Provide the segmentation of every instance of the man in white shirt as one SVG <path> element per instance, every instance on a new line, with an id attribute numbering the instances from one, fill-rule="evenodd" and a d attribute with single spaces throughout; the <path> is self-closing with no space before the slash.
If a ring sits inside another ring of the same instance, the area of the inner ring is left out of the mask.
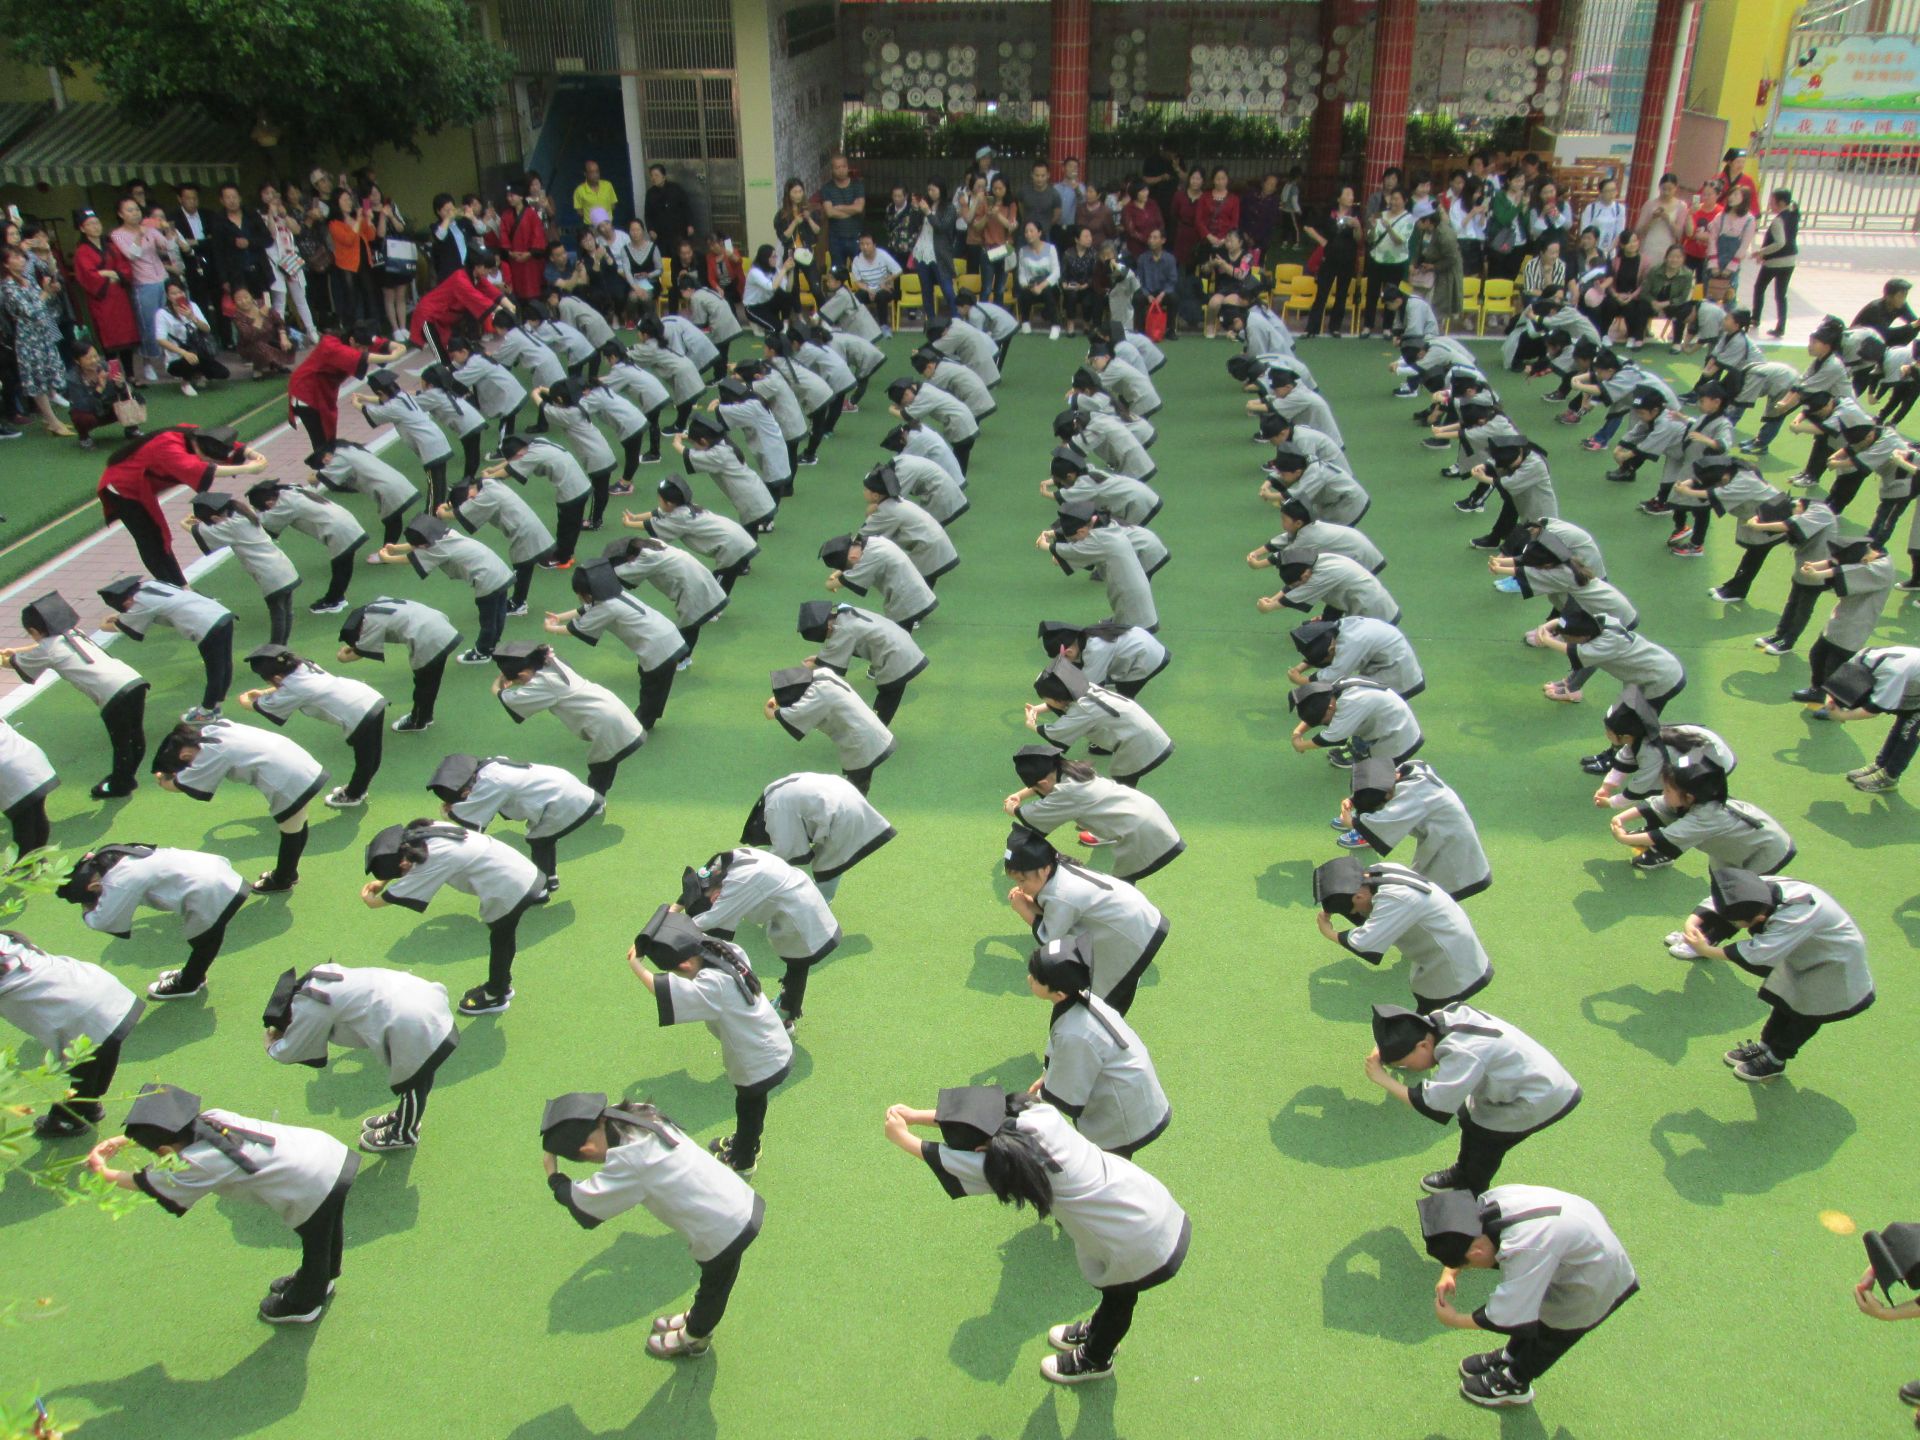
<path id="1" fill-rule="evenodd" d="M 891 254 L 878 248 L 872 235 L 861 235 L 859 252 L 850 263 L 851 288 L 870 309 L 884 339 L 892 335 L 889 310 L 897 293 L 897 277 L 902 273 L 901 267 Z"/>

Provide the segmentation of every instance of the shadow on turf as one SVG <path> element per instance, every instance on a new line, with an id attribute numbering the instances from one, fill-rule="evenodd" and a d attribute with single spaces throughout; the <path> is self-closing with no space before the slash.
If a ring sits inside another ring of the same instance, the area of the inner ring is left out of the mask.
<path id="1" fill-rule="evenodd" d="M 1817 828 L 1843 841 L 1851 848 L 1862 850 L 1912 844 L 1913 807 L 1894 796 L 1879 796 L 1879 802 L 1857 810 L 1845 801 L 1823 799 L 1807 806 L 1806 819 Z"/>
<path id="2" fill-rule="evenodd" d="M 688 1362 L 635 1362 L 654 1366 L 664 1381 L 630 1423 L 613 1431 L 590 1431 L 570 1405 L 559 1407 L 521 1425 L 509 1434 L 508 1440 L 611 1440 L 618 1436 L 645 1437 L 671 1436 L 678 1440 L 713 1440 L 719 1431 L 712 1407 L 712 1395 L 721 1361 L 718 1349 L 703 1360 Z"/>
<path id="3" fill-rule="evenodd" d="M 689 1135 L 698 1135 L 711 1129 L 731 1134 L 735 1117 L 734 1090 L 720 1072 L 703 1079 L 683 1069 L 634 1081 L 625 1087 L 620 1098 L 624 1102 L 651 1102 Z M 804 1082 L 811 1074 L 814 1064 L 809 1050 L 796 1038 L 791 1074 L 776 1090 L 771 1105 L 777 1111 L 781 1096 Z"/>
<path id="4" fill-rule="evenodd" d="M 1008 935 L 982 937 L 973 948 L 973 964 L 966 981 L 967 989 L 990 994 L 1029 994 L 1026 969 L 1028 957 L 1034 947 L 1034 940 L 1030 933 L 1022 932 Z"/>
<path id="5" fill-rule="evenodd" d="M 1525 1406 L 1499 1410 L 1499 1440 L 1580 1440 L 1576 1434 L 1563 1426 L 1556 1426 L 1550 1433 L 1533 1407 Z M 1483 1440 L 1486 1432 L 1481 1425 L 1458 1432 L 1459 1436 Z M 1428 1434 L 1423 1440 L 1455 1440 L 1454 1433 L 1435 1431 Z M 1470 1408 L 1462 1401 L 1462 1408 Z"/>
<path id="6" fill-rule="evenodd" d="M 1405 1345 L 1420 1344 L 1433 1337 L 1436 1327 L 1428 1306 L 1408 1303 L 1408 1296 L 1419 1297 L 1432 1284 L 1433 1263 L 1417 1253 L 1403 1230 L 1389 1226 L 1370 1231 L 1353 1240 L 1329 1261 L 1321 1286 L 1324 1324 L 1333 1329 L 1377 1337 Z"/>
<path id="7" fill-rule="evenodd" d="M 1582 924 L 1592 933 L 1602 933 L 1623 920 L 1661 916 L 1671 921 L 1673 929 L 1706 891 L 1706 883 L 1668 866 L 1648 873 L 1631 868 L 1629 851 L 1616 845 L 1619 858 L 1595 856 L 1581 866 L 1599 887 L 1573 896 L 1573 907 Z"/>
<path id="8" fill-rule="evenodd" d="M 1255 895 L 1262 902 L 1284 909 L 1312 908 L 1312 874 L 1317 865 L 1311 860 L 1276 862 L 1255 878 Z"/>
<path id="9" fill-rule="evenodd" d="M 1670 1113 L 1654 1123 L 1649 1142 L 1662 1159 L 1668 1181 L 1681 1197 L 1697 1205 L 1720 1205 L 1730 1195 L 1761 1195 L 1789 1178 L 1824 1168 L 1858 1128 L 1853 1116 L 1842 1104 L 1816 1091 L 1797 1089 L 1789 1078 L 1747 1088 L 1755 1114 L 1751 1120 L 1723 1121 L 1698 1108 Z"/>
<path id="10" fill-rule="evenodd" d="M 347 1204 L 344 1223 L 346 1247 L 351 1251 L 387 1236 L 412 1231 L 417 1225 L 420 1202 L 418 1190 L 409 1182 L 413 1152 L 402 1151 L 379 1156 L 362 1155 L 362 1164 Z M 260 1204 L 222 1197 L 215 1203 L 220 1216 L 230 1223 L 233 1239 L 244 1246 L 289 1251 L 289 1261 L 296 1259 L 299 1240 L 273 1212 Z"/>
<path id="11" fill-rule="evenodd" d="M 315 1072 L 307 1086 L 304 1102 L 311 1113 L 351 1115 L 391 1109 L 395 1099 L 386 1067 L 366 1051 L 334 1052 L 326 1069 Z M 460 1044 L 433 1077 L 435 1094 L 466 1079 L 492 1069 L 505 1061 L 506 1033 L 502 1026 L 476 1023 L 460 1032 Z"/>
<path id="12" fill-rule="evenodd" d="M 32 1220 L 62 1207 L 63 1203 L 57 1194 L 33 1183 L 18 1167 L 8 1169 L 0 1179 L 0 1228 Z M 48 1145 L 43 1153 L 52 1159 L 66 1158 L 66 1150 Z M 77 1140 L 73 1146 L 76 1151 L 81 1148 Z"/>
<path id="13" fill-rule="evenodd" d="M 643 1336 L 653 1317 L 686 1291 L 697 1274 L 687 1256 L 686 1241 L 672 1231 L 646 1233 L 625 1232 L 585 1263 L 555 1290 L 549 1302 L 548 1333 L 598 1333 L 637 1324 Z"/>
<path id="14" fill-rule="evenodd" d="M 1406 1003 L 1409 997 L 1403 979 L 1405 962 L 1386 967 L 1376 967 L 1352 957 L 1333 961 L 1314 970 L 1307 977 L 1309 1007 L 1314 1014 L 1324 1019 L 1357 1024 L 1370 1024 L 1372 1006 L 1377 1003 Z"/>
<path id="15" fill-rule="evenodd" d="M 1086 1305 L 1085 1285 L 1080 1281 L 1072 1242 L 1054 1225 L 1036 1220 L 999 1247 L 1002 1267 L 999 1287 L 988 1313 L 965 1320 L 959 1325 L 949 1349 L 950 1360 L 975 1379 L 1000 1383 L 1010 1378 L 1022 1350 L 1052 1325 L 1079 1318 L 1078 1308 Z"/>
<path id="16" fill-rule="evenodd" d="M 1270 1135 L 1276 1150 L 1296 1160 L 1321 1167 L 1350 1168 L 1415 1155 L 1432 1147 L 1441 1136 L 1431 1122 L 1421 1123 L 1397 1103 L 1357 1097 L 1329 1085 L 1306 1086 L 1287 1101 L 1270 1123 Z M 1361 1058 L 1356 1052 L 1352 1070 L 1357 1081 L 1361 1075 Z"/>
<path id="17" fill-rule="evenodd" d="M 1727 966 L 1716 962 L 1685 961 L 1681 988 L 1655 992 L 1635 983 L 1587 996 L 1581 1002 L 1582 1016 L 1591 1024 L 1614 1031 L 1630 1044 L 1673 1066 L 1686 1058 L 1692 1037 L 1722 1035 L 1754 1017 L 1756 1004 L 1751 988 Z"/>
<path id="18" fill-rule="evenodd" d="M 1058 1389 L 1051 1387 L 1031 1415 L 1020 1433 L 1019 1440 L 1106 1440 L 1117 1435 L 1113 1414 L 1117 1388 L 1115 1384 L 1098 1382 L 1076 1389 L 1077 1418 L 1071 1431 L 1063 1430 L 1059 1411 L 1063 1401 Z M 983 1432 L 979 1440 L 994 1440 Z"/>
<path id="19" fill-rule="evenodd" d="M 308 1383 L 308 1356 L 321 1327 L 297 1326 L 275 1331 L 227 1373 L 207 1380 L 174 1379 L 161 1364 L 151 1365 L 120 1378 L 66 1386 L 51 1394 L 57 1411 L 62 1400 L 79 1400 L 106 1412 L 84 1422 L 89 1440 L 150 1440 L 167 1429 L 160 1417 L 170 1417 L 180 1428 L 175 1433 L 192 1435 L 195 1440 L 237 1440 L 265 1429 L 292 1415 L 302 1403 Z"/>

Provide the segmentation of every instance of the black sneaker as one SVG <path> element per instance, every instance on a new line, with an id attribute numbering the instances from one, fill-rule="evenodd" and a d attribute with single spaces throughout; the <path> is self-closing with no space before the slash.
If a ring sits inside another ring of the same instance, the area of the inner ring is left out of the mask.
<path id="1" fill-rule="evenodd" d="M 1900 1402 L 1907 1405 L 1920 1406 L 1920 1380 L 1915 1380 L 1902 1385 L 1898 1393 Z"/>
<path id="2" fill-rule="evenodd" d="M 45 1140 L 62 1140 L 80 1135 L 91 1129 L 98 1119 L 88 1120 L 72 1112 L 69 1107 L 49 1112 L 35 1121 L 32 1130 L 34 1137 Z"/>
<path id="3" fill-rule="evenodd" d="M 523 601 L 516 604 L 510 605 L 505 614 L 509 618 L 523 618 L 529 613 L 527 603 Z"/>
<path id="4" fill-rule="evenodd" d="M 1346 769 L 1351 769 L 1355 763 L 1353 754 L 1349 748 L 1344 745 L 1338 745 L 1327 750 L 1328 763 L 1335 768 Z"/>
<path id="5" fill-rule="evenodd" d="M 1476 1404 L 1488 1408 L 1499 1408 L 1531 1404 L 1535 1396 L 1530 1386 L 1514 1377 L 1509 1369 L 1503 1365 L 1490 1368 L 1481 1374 L 1463 1380 L 1460 1389 L 1461 1396 Z"/>
<path id="6" fill-rule="evenodd" d="M 116 784 L 110 780 L 102 780 L 90 788 L 89 795 L 95 799 L 104 799 L 123 798 L 132 794 L 138 787 L 138 782 L 128 782 L 124 785 Z"/>
<path id="7" fill-rule="evenodd" d="M 491 652 L 483 652 L 476 648 L 470 648 L 455 658 L 458 664 L 476 666 L 489 664 L 492 660 Z"/>
<path id="8" fill-rule="evenodd" d="M 411 712 L 391 724 L 390 729 L 397 733 L 418 733 L 430 728 L 435 722 L 431 719 L 420 721 L 416 720 Z"/>
<path id="9" fill-rule="evenodd" d="M 157 980 L 148 985 L 146 992 L 149 999 L 161 1002 L 180 1000 L 203 994 L 207 987 L 204 980 L 191 987 L 184 985 L 181 978 L 182 972 L 178 970 L 163 971 Z"/>
<path id="10" fill-rule="evenodd" d="M 1043 1377 L 1056 1384 L 1073 1385 L 1111 1377 L 1114 1373 L 1111 1361 L 1103 1366 L 1095 1366 L 1086 1360 L 1084 1349 L 1080 1348 L 1065 1353 L 1046 1356 L 1041 1363 Z"/>
<path id="11" fill-rule="evenodd" d="M 1763 1048 L 1761 1054 L 1739 1063 L 1733 1067 L 1736 1077 L 1748 1083 L 1766 1083 L 1785 1073 L 1786 1063 L 1775 1057 Z"/>
<path id="12" fill-rule="evenodd" d="M 1616 467 L 1605 472 L 1604 479 L 1611 482 L 1620 483 L 1629 483 L 1636 479 L 1636 471 L 1624 467 Z"/>
<path id="13" fill-rule="evenodd" d="M 1648 500 L 1638 504 L 1636 508 L 1640 513 L 1650 515 L 1662 515 L 1671 513 L 1673 507 L 1666 502 L 1655 500 Z"/>
<path id="14" fill-rule="evenodd" d="M 1432 450 L 1447 450 L 1453 448 L 1455 443 L 1453 440 L 1434 436 L 1429 436 L 1421 442 L 1425 448 Z"/>
<path id="15" fill-rule="evenodd" d="M 1478 499 L 1469 497 L 1453 502 L 1453 508 L 1462 513 L 1478 513 L 1484 510 L 1485 502 L 1483 498 Z"/>
<path id="16" fill-rule="evenodd" d="M 303 1309 L 288 1300 L 283 1292 L 271 1292 L 260 1304 L 258 1312 L 260 1318 L 270 1324 L 282 1325 L 293 1324 L 309 1324 L 319 1321 L 325 1310 L 325 1300 L 309 1308 Z"/>
<path id="17" fill-rule="evenodd" d="M 472 1016 L 500 1013 L 508 1009 L 515 993 L 511 988 L 503 995 L 496 995 L 484 986 L 477 986 L 466 992 L 459 1003 L 460 1014 Z"/>
<path id="18" fill-rule="evenodd" d="M 1076 1322 L 1051 1327 L 1048 1333 L 1048 1340 L 1053 1349 L 1062 1352 L 1072 1352 L 1084 1346 L 1089 1338 L 1091 1329 L 1090 1322 Z"/>
<path id="19" fill-rule="evenodd" d="M 333 600 L 323 599 L 312 603 L 308 608 L 312 614 L 330 614 L 344 611 L 348 608 L 345 599 Z"/>
<path id="20" fill-rule="evenodd" d="M 1590 775 L 1605 776 L 1612 767 L 1612 756 L 1607 754 L 1599 754 L 1582 757 L 1579 763 L 1581 770 Z"/>
<path id="21" fill-rule="evenodd" d="M 1723 1062 L 1731 1068 L 1759 1058 L 1765 1053 L 1765 1047 L 1757 1042 L 1750 1040 L 1746 1040 L 1723 1054 Z"/>
<path id="22" fill-rule="evenodd" d="M 281 1295 L 289 1288 L 297 1277 L 291 1273 L 277 1278 L 270 1283 L 269 1290 L 270 1295 Z M 335 1284 L 331 1280 L 326 1287 L 326 1294 L 330 1299 L 335 1291 Z"/>
<path id="23" fill-rule="evenodd" d="M 1504 1349 L 1470 1355 L 1461 1361 L 1459 1371 L 1463 1379 L 1470 1378 L 1487 1373 L 1491 1369 L 1503 1367 L 1506 1362 L 1506 1355 Z"/>
<path id="24" fill-rule="evenodd" d="M 374 1129 L 364 1129 L 359 1142 L 361 1149 L 371 1153 L 380 1153 L 415 1149 L 417 1141 L 403 1136 L 397 1126 L 390 1125 Z"/>
<path id="25" fill-rule="evenodd" d="M 1469 472 L 1454 464 L 1450 464 L 1439 471 L 1440 478 L 1452 480 L 1456 480 L 1469 478 Z"/>
<path id="26" fill-rule="evenodd" d="M 1674 863 L 1674 858 L 1653 850 L 1643 850 L 1634 856 L 1630 862 L 1633 868 L 1640 870 L 1652 870 L 1666 867 Z"/>
<path id="27" fill-rule="evenodd" d="M 1468 542 L 1469 548 L 1481 551 L 1491 551 L 1499 548 L 1500 542 L 1497 538 L 1490 536 L 1483 536 L 1472 539 Z"/>
<path id="28" fill-rule="evenodd" d="M 1789 698 L 1796 702 L 1807 705 L 1824 705 L 1826 697 L 1824 691 L 1811 687 L 1802 687 L 1792 692 Z"/>
<path id="29" fill-rule="evenodd" d="M 1466 1188 L 1460 1183 L 1456 1166 L 1450 1166 L 1445 1169 L 1429 1173 L 1421 1178 L 1420 1186 L 1429 1193 L 1437 1194 Z"/>
<path id="30" fill-rule="evenodd" d="M 733 1155 L 733 1136 L 729 1135 L 709 1142 L 708 1151 L 742 1179 L 749 1179 L 756 1173 L 758 1157 L 752 1162 L 743 1167 L 737 1164 Z"/>

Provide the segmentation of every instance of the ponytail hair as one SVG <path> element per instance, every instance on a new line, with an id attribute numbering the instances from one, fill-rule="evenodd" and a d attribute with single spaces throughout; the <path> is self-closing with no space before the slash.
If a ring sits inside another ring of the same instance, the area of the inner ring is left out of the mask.
<path id="1" fill-rule="evenodd" d="M 1577 558 L 1569 558 L 1568 567 L 1578 583 L 1583 586 L 1592 582 L 1597 578 L 1595 573 Z"/>
<path id="2" fill-rule="evenodd" d="M 1043 1221 L 1049 1216 L 1054 1201 L 1050 1175 L 1053 1164 L 1038 1142 L 1030 1135 L 1009 1124 L 990 1136 L 984 1154 L 983 1174 L 986 1181 L 1000 1203 L 1014 1205 L 1016 1209 L 1031 1206 Z"/>
<path id="3" fill-rule="evenodd" d="M 701 967 L 723 970 L 731 975 L 744 1000 L 750 1006 L 763 992 L 763 987 L 742 949 L 732 944 L 708 938 L 702 943 L 698 957 Z"/>
<path id="4" fill-rule="evenodd" d="M 1084 782 L 1094 778 L 1098 773 L 1093 766 L 1084 761 L 1074 760 L 1065 760 L 1060 765 L 1060 778 L 1077 782 Z"/>

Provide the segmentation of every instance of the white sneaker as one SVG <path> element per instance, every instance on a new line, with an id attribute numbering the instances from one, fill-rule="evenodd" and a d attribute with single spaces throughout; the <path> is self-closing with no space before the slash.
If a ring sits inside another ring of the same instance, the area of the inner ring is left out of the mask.
<path id="1" fill-rule="evenodd" d="M 333 788 L 324 798 L 323 803 L 333 809 L 359 808 L 367 804 L 365 796 L 354 797 L 349 795 L 344 786 Z"/>
<path id="2" fill-rule="evenodd" d="M 1019 333 L 1025 335 L 1030 335 L 1032 332 L 1031 324 L 1027 322 L 1022 322 Z"/>
<path id="3" fill-rule="evenodd" d="M 1700 958 L 1699 953 L 1686 941 L 1681 931 L 1668 932 L 1664 939 L 1668 952 L 1675 959 L 1691 960 Z"/>
<path id="4" fill-rule="evenodd" d="M 1053 325 L 1050 330 L 1049 339 L 1056 341 L 1061 337 L 1061 327 L 1058 325 Z"/>
<path id="5" fill-rule="evenodd" d="M 198 392 L 192 384 L 182 380 L 180 391 L 183 398 L 193 398 L 197 397 Z"/>
<path id="6" fill-rule="evenodd" d="M 675 665 L 676 672 L 684 672 L 691 668 L 693 663 L 693 657 L 689 656 L 684 658 Z"/>

